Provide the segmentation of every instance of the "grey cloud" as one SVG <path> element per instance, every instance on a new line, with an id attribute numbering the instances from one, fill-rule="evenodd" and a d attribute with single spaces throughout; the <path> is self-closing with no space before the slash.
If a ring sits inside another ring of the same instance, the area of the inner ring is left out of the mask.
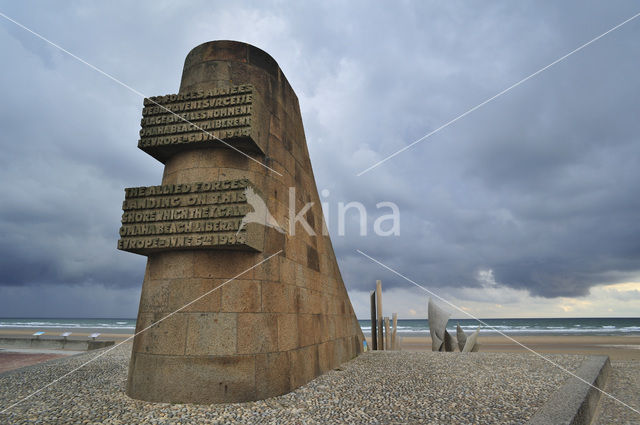
<path id="1" fill-rule="evenodd" d="M 242 6 L 204 2 L 181 8 L 158 2 L 114 3 L 99 5 L 39 5 L 38 9 L 8 2 L 3 11 L 148 95 L 176 92 L 185 54 L 196 45 L 211 39 L 237 39 L 256 44 L 274 56 L 298 93 L 318 188 L 330 188 L 329 207 L 335 215 L 338 202 L 361 201 L 368 207 L 371 231 L 378 201 L 395 201 L 401 209 L 401 237 L 359 237 L 357 222 L 352 220 L 345 237 L 336 236 L 336 216 L 332 217 L 333 242 L 348 289 L 367 290 L 383 275 L 388 288 L 408 285 L 355 252 L 359 248 L 419 282 L 443 291 L 458 287 L 479 287 L 477 271 L 492 269 L 499 284 L 547 297 L 585 295 L 593 285 L 638 278 L 640 227 L 637 219 L 640 146 L 639 135 L 638 23 L 631 23 L 360 178 L 355 174 L 637 12 L 633 2 L 602 3 L 426 3 L 381 9 L 364 2 L 300 4 L 285 8 L 279 3 Z M 162 166 L 136 148 L 142 99 L 3 20 L 0 26 L 0 44 L 8 59 L 0 83 L 4 101 L 0 102 L 0 177 L 8 187 L 0 207 L 1 286 L 36 290 L 43 285 L 94 285 L 115 290 L 140 288 L 145 258 L 115 250 L 123 187 L 157 183 Z"/>

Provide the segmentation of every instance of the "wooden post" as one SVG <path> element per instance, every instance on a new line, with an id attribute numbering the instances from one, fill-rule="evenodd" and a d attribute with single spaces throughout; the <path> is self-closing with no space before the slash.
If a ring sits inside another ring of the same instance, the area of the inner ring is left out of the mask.
<path id="1" fill-rule="evenodd" d="M 371 335 L 372 345 L 371 350 L 378 350 L 377 343 L 377 328 L 376 324 L 377 320 L 376 315 L 376 296 L 375 291 L 371 291 L 370 295 L 371 313 Z"/>
<path id="2" fill-rule="evenodd" d="M 391 340 L 390 323 L 389 317 L 384 317 L 385 333 L 385 350 L 392 350 Z"/>
<path id="3" fill-rule="evenodd" d="M 384 350 L 385 348 L 384 344 L 384 340 L 382 308 L 382 288 L 381 281 L 377 280 L 376 284 L 377 308 L 377 327 L 378 335 L 377 342 L 379 350 Z"/>
<path id="4" fill-rule="evenodd" d="M 391 337 L 391 349 L 393 350 L 397 350 L 397 322 L 397 318 L 398 314 L 393 312 L 392 317 L 393 325 L 393 329 Z"/>

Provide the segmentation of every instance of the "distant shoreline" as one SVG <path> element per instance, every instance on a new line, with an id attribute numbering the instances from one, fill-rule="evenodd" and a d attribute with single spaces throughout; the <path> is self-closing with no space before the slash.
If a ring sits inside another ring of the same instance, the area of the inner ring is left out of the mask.
<path id="1" fill-rule="evenodd" d="M 524 336 L 599 336 L 640 335 L 640 318 L 538 318 L 524 319 L 520 318 L 508 319 L 470 319 L 450 319 L 447 328 L 450 333 L 455 334 L 458 323 L 465 332 L 474 332 L 479 326 L 483 334 L 497 336 L 501 334 Z M 398 333 L 407 336 L 429 336 L 428 320 L 424 319 L 404 319 L 398 321 Z M 361 328 L 365 334 L 370 334 L 371 326 L 371 320 L 359 320 Z"/>

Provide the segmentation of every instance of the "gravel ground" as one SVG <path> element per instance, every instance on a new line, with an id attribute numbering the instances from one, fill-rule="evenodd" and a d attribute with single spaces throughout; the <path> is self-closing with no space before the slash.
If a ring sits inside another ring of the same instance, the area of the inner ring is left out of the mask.
<path id="1" fill-rule="evenodd" d="M 605 391 L 614 397 L 635 409 L 640 411 L 640 362 L 636 361 L 616 361 L 611 363 L 612 372 L 607 384 Z M 619 424 L 640 424 L 640 414 L 635 412 L 609 397 L 603 394 L 601 396 L 598 413 L 593 423 L 598 425 Z"/>
<path id="2" fill-rule="evenodd" d="M 206 406 L 141 402 L 128 398 L 124 392 L 131 345 L 125 344 L 0 415 L 0 424 L 99 424 L 191 424 L 252 423 L 275 424 L 285 423 L 308 424 L 345 423 L 362 424 L 412 423 L 481 424 L 498 423 L 523 424 L 566 379 L 564 373 L 532 354 L 484 353 L 383 352 L 367 353 L 320 377 L 289 394 L 257 402 Z M 35 366 L 0 375 L 0 410 L 83 363 L 98 353 L 92 352 Z M 576 370 L 585 356 L 552 355 L 551 359 L 570 370 Z"/>

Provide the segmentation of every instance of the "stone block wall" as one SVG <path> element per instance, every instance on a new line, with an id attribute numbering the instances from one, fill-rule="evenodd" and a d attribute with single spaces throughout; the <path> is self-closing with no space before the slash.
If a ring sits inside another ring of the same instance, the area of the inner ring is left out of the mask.
<path id="1" fill-rule="evenodd" d="M 251 84 L 262 101 L 266 125 L 261 128 L 262 151 L 244 149 L 256 162 L 214 140 L 204 146 L 181 148 L 164 160 L 163 185 L 238 179 L 247 179 L 256 187 L 271 213 L 288 234 L 263 226 L 254 227 L 250 232 L 263 232 L 263 249 L 186 249 L 149 252 L 141 297 L 136 332 L 140 331 L 208 291 L 223 286 L 135 337 L 126 392 L 134 398 L 152 401 L 206 403 L 239 402 L 266 398 L 286 393 L 358 355 L 362 350 L 364 339 L 342 280 L 330 239 L 322 233 L 322 209 L 310 161 L 297 97 L 275 60 L 261 50 L 241 42 L 217 41 L 203 44 L 193 49 L 186 58 L 179 94 Z M 293 236 L 289 231 L 289 188 L 295 188 L 295 214 L 308 202 L 314 203 L 305 216 L 315 234 L 311 235 L 298 223 Z M 278 255 L 256 267 L 252 266 L 279 251 Z M 278 171 L 279 175 L 262 166 Z"/>

